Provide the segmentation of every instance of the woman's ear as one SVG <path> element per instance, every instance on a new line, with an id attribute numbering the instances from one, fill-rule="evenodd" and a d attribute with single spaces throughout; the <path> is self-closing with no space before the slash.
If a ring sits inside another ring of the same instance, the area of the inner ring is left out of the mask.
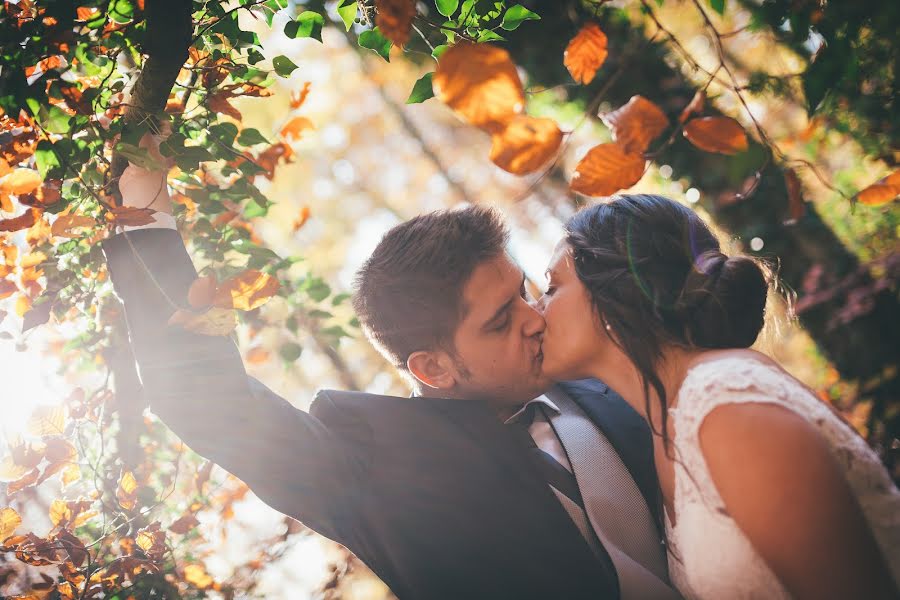
<path id="1" fill-rule="evenodd" d="M 407 358 L 407 367 L 412 376 L 425 386 L 433 389 L 444 390 L 453 388 L 456 384 L 456 378 L 454 372 L 449 368 L 453 361 L 447 361 L 442 353 L 429 351 L 415 351 Z"/>

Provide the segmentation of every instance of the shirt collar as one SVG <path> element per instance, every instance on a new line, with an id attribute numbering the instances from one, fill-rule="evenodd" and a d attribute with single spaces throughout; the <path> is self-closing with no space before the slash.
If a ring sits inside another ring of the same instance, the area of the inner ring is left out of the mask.
<path id="1" fill-rule="evenodd" d="M 503 424 L 509 424 L 517 422 L 521 417 L 529 406 L 533 404 L 540 404 L 551 410 L 554 414 L 560 414 L 560 410 L 546 395 L 542 395 L 531 400 L 522 406 L 523 407 L 506 420 Z"/>

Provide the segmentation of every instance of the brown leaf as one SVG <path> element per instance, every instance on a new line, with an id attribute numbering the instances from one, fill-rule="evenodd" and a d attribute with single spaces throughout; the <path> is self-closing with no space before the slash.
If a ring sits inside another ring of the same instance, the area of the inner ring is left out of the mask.
<path id="1" fill-rule="evenodd" d="M 316 129 L 312 121 L 306 117 L 300 116 L 296 116 L 281 128 L 280 132 L 280 136 L 289 140 L 290 141 L 295 141 L 300 139 L 304 131 L 308 129 Z"/>
<path id="2" fill-rule="evenodd" d="M 548 118 L 538 118 L 525 115 L 518 115 L 511 120 L 503 131 L 492 136 L 491 160 L 498 166 L 506 171 L 516 175 L 524 175 L 537 170 L 554 158 L 562 141 L 563 135 L 555 121 Z"/>
<path id="3" fill-rule="evenodd" d="M 730 155 L 748 150 L 748 142 L 745 132 L 739 123 L 730 117 L 705 117 L 693 119 L 687 122 L 684 128 L 684 136 L 695 146 L 704 151 Z"/>
<path id="4" fill-rule="evenodd" d="M 192 514 L 186 514 L 171 524 L 168 529 L 174 533 L 183 535 L 197 527 L 199 523 L 198 519 Z"/>
<path id="5" fill-rule="evenodd" d="M 98 223 L 92 218 L 84 215 L 72 214 L 61 215 L 56 219 L 51 227 L 51 233 L 56 236 L 72 238 L 77 236 L 74 230 L 84 227 L 92 227 Z"/>
<path id="6" fill-rule="evenodd" d="M 523 110 L 525 101 L 523 88 L 517 70 L 508 53 L 503 49 L 488 43 L 477 44 L 461 42 L 448 49 L 440 56 L 437 68 L 433 76 L 433 85 L 435 96 L 471 124 L 494 133 L 501 132 L 508 121 Z"/>
<path id="7" fill-rule="evenodd" d="M 39 468 L 35 468 L 17 480 L 9 483 L 7 486 L 7 496 L 11 496 L 19 491 L 33 486 L 39 479 L 41 472 Z"/>
<path id="8" fill-rule="evenodd" d="M 0 283 L 0 299 L 5 299 L 13 294 L 18 291 L 18 288 L 14 281 L 2 280 Z"/>
<path id="9" fill-rule="evenodd" d="M 575 81 L 586 85 L 592 81 L 597 71 L 604 63 L 608 55 L 607 46 L 607 37 L 596 23 L 587 22 L 569 43 L 564 53 L 564 64 L 569 71 Z"/>
<path id="10" fill-rule="evenodd" d="M 635 95 L 624 105 L 615 111 L 601 115 L 603 121 L 611 131 L 614 139 L 625 152 L 632 153 L 641 153 L 647 150 L 651 142 L 659 136 L 669 125 L 669 121 L 664 112 L 654 103 L 639 95 Z"/>
<path id="11" fill-rule="evenodd" d="M 806 205 L 803 196 L 803 191 L 801 182 L 797 174 L 793 169 L 787 168 L 784 172 L 785 183 L 788 197 L 788 206 L 790 219 L 795 221 L 803 217 L 806 211 Z"/>
<path id="12" fill-rule="evenodd" d="M 212 96 L 208 96 L 206 101 L 208 108 L 214 112 L 227 115 L 238 121 L 242 121 L 242 116 L 240 112 L 228 102 L 227 96 L 218 93 Z"/>
<path id="13" fill-rule="evenodd" d="M 900 193 L 900 169 L 860 191 L 855 198 L 858 202 L 871 206 L 878 206 L 889 203 L 897 198 Z"/>
<path id="14" fill-rule="evenodd" d="M 216 275 L 212 274 L 196 279 L 191 285 L 188 292 L 188 302 L 191 307 L 197 309 L 202 309 L 211 306 L 214 299 L 217 285 Z"/>
<path id="15" fill-rule="evenodd" d="M 384 36 L 392 42 L 395 46 L 402 47 L 409 39 L 412 22 L 416 14 L 416 0 L 375 0 L 376 25 Z"/>
<path id="16" fill-rule="evenodd" d="M 204 492 L 204 487 L 210 477 L 214 464 L 212 461 L 206 460 L 197 471 L 195 475 L 194 481 L 197 491 L 202 495 Z"/>
<path id="17" fill-rule="evenodd" d="M 16 168 L 12 172 L 0 179 L 0 191 L 14 195 L 28 194 L 37 190 L 42 183 L 42 179 L 37 171 L 31 169 L 21 168 Z"/>
<path id="18" fill-rule="evenodd" d="M 249 269 L 222 282 L 217 288 L 213 303 L 215 307 L 228 309 L 232 308 L 247 311 L 255 309 L 269 300 L 279 290 L 279 283 L 277 279 L 261 271 Z"/>
<path id="19" fill-rule="evenodd" d="M 689 103 L 682 111 L 679 116 L 679 123 L 684 123 L 692 116 L 700 113 L 704 110 L 706 99 L 706 92 L 703 90 L 698 90 Z"/>
<path id="20" fill-rule="evenodd" d="M 577 166 L 570 187 L 574 191 L 591 196 L 607 196 L 634 185 L 641 179 L 645 169 L 646 161 L 640 154 L 624 152 L 616 143 L 605 143 L 592 148 Z"/>
<path id="21" fill-rule="evenodd" d="M 156 222 L 154 215 L 154 209 L 129 206 L 117 206 L 111 208 L 108 218 L 118 226 L 140 226 Z"/>
<path id="22" fill-rule="evenodd" d="M 42 212 L 35 208 L 30 208 L 20 216 L 8 219 L 0 219 L 0 232 L 13 232 L 32 227 L 35 223 L 37 218 Z"/>
<path id="23" fill-rule="evenodd" d="M 13 508 L 4 508 L 0 510 L 0 541 L 3 541 L 10 537 L 21 524 L 22 520 L 18 513 Z"/>
<path id="24" fill-rule="evenodd" d="M 203 313 L 194 313 L 183 310 L 176 311 L 168 321 L 169 326 L 179 325 L 184 329 L 200 335 L 219 336 L 229 335 L 237 326 L 238 322 L 236 310 L 221 308 L 212 308 Z"/>

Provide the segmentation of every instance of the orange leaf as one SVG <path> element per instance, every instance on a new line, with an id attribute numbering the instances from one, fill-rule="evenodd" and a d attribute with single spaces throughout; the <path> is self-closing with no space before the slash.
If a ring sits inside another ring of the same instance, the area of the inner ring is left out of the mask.
<path id="1" fill-rule="evenodd" d="M 436 97 L 474 126 L 483 128 L 493 133 L 500 133 L 508 121 L 524 110 L 524 91 L 516 67 L 505 50 L 487 43 L 476 44 L 461 41 L 441 54 L 433 79 L 433 86 Z"/>
<path id="2" fill-rule="evenodd" d="M 191 307 L 197 309 L 205 308 L 210 306 L 214 300 L 217 284 L 217 280 L 215 275 L 209 275 L 196 279 L 191 285 L 188 292 L 188 302 Z"/>
<path id="3" fill-rule="evenodd" d="M 18 288 L 14 282 L 6 280 L 2 280 L 0 283 L 0 299 L 6 298 L 10 296 L 18 290 Z"/>
<path id="4" fill-rule="evenodd" d="M 747 150 L 748 142 L 745 132 L 739 123 L 730 117 L 704 117 L 693 119 L 687 122 L 684 128 L 684 136 L 695 146 L 704 151 L 713 152 L 729 155 Z"/>
<path id="5" fill-rule="evenodd" d="M 35 246 L 47 240 L 51 237 L 51 227 L 48 221 L 41 212 L 26 233 L 26 242 L 31 245 Z"/>
<path id="6" fill-rule="evenodd" d="M 233 308 L 247 311 L 252 310 L 262 305 L 278 292 L 279 286 L 277 279 L 265 273 L 255 270 L 247 270 L 242 273 L 224 281 L 218 286 L 213 304 L 220 308 Z"/>
<path id="7" fill-rule="evenodd" d="M 610 129 L 613 135 L 613 139 L 620 145 L 625 152 L 641 153 L 647 150 L 651 142 L 659 136 L 669 125 L 669 121 L 664 112 L 654 103 L 639 95 L 635 95 L 624 105 L 615 111 L 601 115 L 601 119 Z"/>
<path id="8" fill-rule="evenodd" d="M 569 71 L 575 81 L 586 85 L 592 81 L 597 71 L 605 61 L 608 55 L 607 46 L 607 37 L 596 23 L 588 21 L 569 43 L 564 53 L 564 64 Z"/>
<path id="9" fill-rule="evenodd" d="M 22 520 L 18 513 L 13 508 L 4 508 L 0 510 L 0 542 L 10 537 L 21 524 Z"/>
<path id="10" fill-rule="evenodd" d="M 555 121 L 548 118 L 537 118 L 519 114 L 511 120 L 503 131 L 493 136 L 490 158 L 498 167 L 516 175 L 523 175 L 533 172 L 554 158 L 561 143 L 563 135 Z"/>
<path id="11" fill-rule="evenodd" d="M 20 317 L 24 317 L 26 313 L 31 309 L 32 303 L 31 299 L 24 295 L 20 295 L 16 300 L 15 308 L 16 314 Z"/>
<path id="12" fill-rule="evenodd" d="M 266 171 L 264 175 L 266 178 L 271 180 L 274 176 L 274 172 L 276 167 L 280 161 L 289 162 L 294 152 L 289 145 L 283 142 L 279 142 L 271 146 L 256 157 L 254 162 Z"/>
<path id="13" fill-rule="evenodd" d="M 385 37 L 395 45 L 401 47 L 408 41 L 413 19 L 416 14 L 416 0 L 375 0 L 376 25 Z"/>
<path id="14" fill-rule="evenodd" d="M 76 236 L 75 230 L 82 227 L 91 227 L 96 225 L 96 221 L 92 218 L 84 215 L 71 214 L 59 216 L 53 224 L 51 228 L 51 233 L 56 236 L 72 238 Z"/>
<path id="15" fill-rule="evenodd" d="M 788 207 L 790 219 L 795 221 L 801 218 L 806 212 L 806 206 L 803 197 L 803 191 L 801 182 L 796 172 L 792 169 L 788 168 L 784 172 L 785 183 L 788 196 Z"/>
<path id="16" fill-rule="evenodd" d="M 895 172 L 881 179 L 875 183 L 863 189 L 857 194 L 856 199 L 859 202 L 871 206 L 877 206 L 885 204 L 894 200 L 900 195 L 900 170 Z"/>
<path id="17" fill-rule="evenodd" d="M 698 90 L 695 94 L 692 99 L 679 115 L 679 123 L 684 123 L 691 117 L 702 112 L 705 106 L 706 98 L 706 94 L 704 90 Z"/>
<path id="18" fill-rule="evenodd" d="M 289 121 L 280 131 L 280 135 L 290 141 L 294 141 L 300 139 L 304 130 L 308 129 L 314 129 L 315 127 L 311 120 L 306 117 L 300 116 L 296 116 Z"/>
<path id="19" fill-rule="evenodd" d="M 607 196 L 634 185 L 640 180 L 644 172 L 646 161 L 640 154 L 624 152 L 616 143 L 605 143 L 592 148 L 577 166 L 570 187 L 574 191 L 591 196 Z"/>
<path id="20" fill-rule="evenodd" d="M 0 190 L 0 211 L 11 213 L 15 211 L 15 207 L 12 202 L 8 194 Z"/>
<path id="21" fill-rule="evenodd" d="M 79 464 L 71 463 L 62 472 L 61 479 L 61 483 L 64 488 L 81 479 L 81 472 Z"/>
<path id="22" fill-rule="evenodd" d="M 297 232 L 306 223 L 310 216 L 311 211 L 308 205 L 304 205 L 300 210 L 298 216 L 294 221 L 292 227 L 293 232 Z"/>
<path id="23" fill-rule="evenodd" d="M 42 182 L 40 175 L 37 171 L 31 169 L 21 168 L 16 168 L 10 173 L 4 176 L 0 182 L 0 191 L 14 195 L 26 194 L 31 193 L 38 189 Z"/>
<path id="24" fill-rule="evenodd" d="M 311 82 L 305 82 L 300 90 L 296 92 L 292 91 L 290 94 L 290 107 L 295 110 L 301 107 L 307 99 L 310 90 Z"/>
<path id="25" fill-rule="evenodd" d="M 76 11 L 77 19 L 81 21 L 86 21 L 91 19 L 99 10 L 95 7 L 91 7 L 83 6 L 77 8 Z"/>
<path id="26" fill-rule="evenodd" d="M 261 364 L 269 360 L 270 357 L 270 353 L 262 347 L 254 347 L 248 351 L 245 357 L 246 362 L 250 364 Z"/>

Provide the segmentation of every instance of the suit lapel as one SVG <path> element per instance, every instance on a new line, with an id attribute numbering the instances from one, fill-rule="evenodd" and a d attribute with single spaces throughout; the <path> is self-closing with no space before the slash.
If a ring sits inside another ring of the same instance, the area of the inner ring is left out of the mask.
<path id="1" fill-rule="evenodd" d="M 563 391 L 567 393 L 602 431 L 619 455 L 646 501 L 661 536 L 663 532 L 661 504 L 653 455 L 652 437 L 646 422 L 617 394 L 600 381 L 594 380 L 582 380 L 558 384 Z"/>

